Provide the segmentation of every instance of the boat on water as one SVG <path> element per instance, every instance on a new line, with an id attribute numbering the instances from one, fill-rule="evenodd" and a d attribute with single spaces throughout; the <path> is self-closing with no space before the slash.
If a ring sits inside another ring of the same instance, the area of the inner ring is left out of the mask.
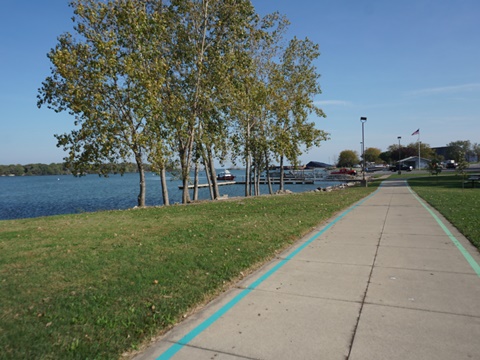
<path id="1" fill-rule="evenodd" d="M 225 170 L 221 172 L 217 175 L 217 180 L 222 180 L 231 181 L 235 179 L 235 177 L 229 170 Z"/>

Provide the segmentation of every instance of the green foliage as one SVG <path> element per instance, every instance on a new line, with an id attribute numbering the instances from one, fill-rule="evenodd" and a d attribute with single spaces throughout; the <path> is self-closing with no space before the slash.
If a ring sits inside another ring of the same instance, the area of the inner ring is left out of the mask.
<path id="1" fill-rule="evenodd" d="M 459 156 L 459 160 L 457 164 L 456 171 L 457 174 L 465 175 L 465 170 L 469 167 L 469 163 L 466 161 L 465 154 L 461 151 L 459 151 L 458 156 Z"/>
<path id="2" fill-rule="evenodd" d="M 370 148 L 365 149 L 365 161 L 368 162 L 372 163 L 376 163 L 376 164 L 381 162 L 380 153 L 381 155 L 381 150 L 377 148 L 372 147 L 368 147 Z"/>
<path id="3" fill-rule="evenodd" d="M 442 168 L 440 165 L 440 161 L 436 159 L 434 159 L 428 163 L 428 171 L 433 175 L 437 175 L 441 173 L 442 172 Z"/>
<path id="4" fill-rule="evenodd" d="M 442 168 L 440 164 L 440 161 L 436 159 L 433 159 L 428 165 L 428 169 L 431 174 L 433 175 L 437 175 L 442 172 Z"/>
<path id="5" fill-rule="evenodd" d="M 455 162 L 460 163 L 463 159 L 465 162 L 465 155 L 470 154 L 472 151 L 472 146 L 469 140 L 464 141 L 460 140 L 456 141 L 454 141 L 447 144 L 447 158 L 450 160 L 455 160 Z"/>
<path id="6" fill-rule="evenodd" d="M 0 176 L 9 176 L 13 175 L 18 176 L 45 175 L 70 175 L 72 172 L 65 163 L 56 163 L 46 164 L 36 163 L 38 164 L 16 165 L 0 165 Z M 102 164 L 103 169 L 103 173 L 107 174 L 116 173 L 115 169 L 121 169 L 121 173 L 133 173 L 138 170 L 136 164 L 132 163 L 120 163 L 118 164 Z M 145 171 L 151 171 L 151 166 L 148 164 L 145 165 Z M 96 171 L 89 170 L 83 174 L 96 173 Z"/>
<path id="7" fill-rule="evenodd" d="M 17 164 L 16 165 L 12 164 L 10 165 L 1 165 L 0 168 L 0 175 L 3 176 L 10 176 L 12 175 L 17 176 L 21 176 L 25 175 L 26 170 L 24 166 Z"/>
<path id="8" fill-rule="evenodd" d="M 393 158 L 392 151 L 385 151 L 380 154 L 379 157 L 383 162 L 387 164 L 391 164 L 393 162 Z"/>
<path id="9" fill-rule="evenodd" d="M 422 142 L 420 144 L 420 154 L 422 158 L 430 159 L 434 159 L 436 156 L 435 152 L 431 149 L 430 145 Z M 414 156 L 418 156 L 419 145 L 418 142 L 414 142 L 416 143 L 411 143 L 407 145 L 407 148 L 414 152 Z"/>
<path id="10" fill-rule="evenodd" d="M 280 63 L 275 67 L 272 76 L 271 85 L 274 92 L 274 101 L 272 106 L 273 116 L 273 151 L 278 158 L 286 157 L 292 164 L 296 165 L 303 145 L 307 149 L 327 139 L 329 134 L 315 128 L 315 124 L 308 121 L 308 116 L 313 113 L 324 118 L 324 112 L 313 103 L 314 96 L 321 93 L 318 82 L 319 76 L 313 63 L 320 55 L 318 46 L 307 39 L 301 40 L 294 38 L 289 43 L 287 47 L 283 52 Z"/>
<path id="11" fill-rule="evenodd" d="M 35 163 L 37 164 L 18 165 L 0 165 L 0 176 L 9 176 L 13 175 L 18 176 L 46 175 L 59 175 L 70 174 L 70 172 L 65 165 L 60 163 L 54 163 L 48 164 Z"/>
<path id="12" fill-rule="evenodd" d="M 235 67 L 235 75 L 229 84 L 228 92 L 232 106 L 229 113 L 233 120 L 232 124 L 234 131 L 230 134 L 231 144 L 231 160 L 235 163 L 238 158 L 245 167 L 245 178 L 252 178 L 252 168 L 258 183 L 258 174 L 268 167 L 272 157 L 271 150 L 275 142 L 272 132 L 271 110 L 275 95 L 271 83 L 272 76 L 275 66 L 274 58 L 279 57 L 282 49 L 278 44 L 282 43 L 284 30 L 288 24 L 287 20 L 275 12 L 253 22 L 251 32 L 257 34 L 248 38 L 245 44 L 238 44 L 235 52 L 244 58 L 243 65 Z M 245 185 L 245 196 L 251 195 L 250 186 Z M 256 186 L 255 194 L 259 194 L 259 187 Z"/>
<path id="13" fill-rule="evenodd" d="M 472 146 L 472 151 L 475 156 L 476 156 L 478 162 L 479 160 L 480 162 L 480 144 L 476 143 L 475 142 Z"/>
<path id="14" fill-rule="evenodd" d="M 414 156 L 418 156 L 418 151 L 413 148 L 407 147 L 402 145 L 394 144 L 393 144 L 388 147 L 388 151 L 390 152 L 392 161 L 396 161 L 409 157 Z"/>
<path id="15" fill-rule="evenodd" d="M 337 166 L 340 167 L 351 167 L 357 164 L 359 164 L 360 161 L 357 152 L 353 150 L 343 150 L 340 154 L 338 159 Z"/>
<path id="16" fill-rule="evenodd" d="M 100 2 L 92 0 L 73 0 L 70 5 L 74 8 L 75 36 L 68 33 L 61 35 L 56 46 L 48 55 L 52 65 L 51 69 L 52 75 L 46 78 L 39 91 L 38 100 L 38 107 L 45 105 L 57 112 L 66 111 L 75 116 L 75 126 L 79 128 L 65 134 L 57 135 L 58 145 L 68 152 L 68 156 L 64 159 L 75 175 L 94 170 L 104 174 L 113 171 L 123 171 L 117 164 L 134 158 L 140 174 L 140 191 L 138 205 L 142 207 L 145 203 L 145 189 L 143 177 L 143 165 L 147 124 L 158 111 L 158 102 L 166 70 L 166 66 L 160 53 L 159 40 L 165 37 L 165 32 L 160 22 L 156 21 L 156 12 L 148 6 L 148 1 L 114 1 Z M 113 168 L 104 166 L 105 163 L 111 164 Z"/>
<path id="17" fill-rule="evenodd" d="M 381 158 L 388 163 L 392 163 L 393 161 L 397 161 L 402 158 L 405 158 L 414 156 L 418 156 L 418 142 L 414 142 L 416 143 L 411 143 L 406 146 L 401 145 L 399 150 L 399 144 L 393 144 L 389 146 L 387 151 L 381 154 Z M 431 159 L 435 158 L 436 154 L 431 148 L 429 144 L 424 143 L 420 143 L 420 154 L 422 158 Z"/>
<path id="18" fill-rule="evenodd" d="M 375 187 L 363 188 L 358 187 L 339 192 L 294 194 L 287 196 L 260 197 L 224 202 L 208 202 L 191 206 L 179 206 L 51 217 L 0 222 L 0 243 L 2 255 L 0 259 L 0 311 L 2 315 L 0 343 L 3 359 L 46 358 L 71 359 L 117 359 L 126 351 L 137 348 L 176 322 L 196 307 L 216 295 L 232 282 L 272 258 L 318 224 L 372 192 Z"/>

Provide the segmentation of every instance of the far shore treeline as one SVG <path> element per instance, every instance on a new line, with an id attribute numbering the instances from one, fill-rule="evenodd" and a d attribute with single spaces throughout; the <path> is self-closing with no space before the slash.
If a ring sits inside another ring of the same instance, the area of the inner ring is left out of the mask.
<path id="1" fill-rule="evenodd" d="M 71 175 L 72 173 L 65 163 L 52 163 L 50 164 L 34 163 L 33 164 L 19 165 L 21 164 L 0 165 L 0 176 L 26 176 L 49 175 Z M 122 173 L 133 173 L 138 171 L 135 163 L 123 163 L 120 167 L 116 166 L 116 171 L 111 172 L 112 174 L 117 172 Z M 99 171 L 91 169 L 93 170 L 85 170 L 84 174 L 95 174 Z M 149 164 L 145 164 L 145 171 L 151 171 L 151 167 Z M 106 165 L 105 168 L 110 167 Z"/>

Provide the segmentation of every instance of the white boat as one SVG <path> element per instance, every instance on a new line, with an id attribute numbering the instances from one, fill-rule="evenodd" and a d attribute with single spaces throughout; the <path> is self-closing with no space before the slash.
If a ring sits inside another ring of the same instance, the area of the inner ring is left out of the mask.
<path id="1" fill-rule="evenodd" d="M 231 174 L 229 170 L 227 170 L 220 172 L 217 176 L 217 180 L 228 180 L 230 181 L 235 179 L 235 176 L 232 174 Z"/>

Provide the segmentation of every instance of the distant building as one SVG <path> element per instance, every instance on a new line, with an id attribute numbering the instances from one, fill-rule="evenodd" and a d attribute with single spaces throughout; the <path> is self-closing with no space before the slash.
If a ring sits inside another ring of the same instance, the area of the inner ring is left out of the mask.
<path id="1" fill-rule="evenodd" d="M 400 160 L 400 163 L 408 166 L 412 166 L 413 169 L 418 169 L 418 156 L 413 156 Z M 420 157 L 420 169 L 422 169 L 427 168 L 431 161 L 432 160 L 428 159 Z"/>
<path id="2" fill-rule="evenodd" d="M 479 160 L 479 158 L 477 154 L 473 152 L 470 153 L 465 155 L 467 162 L 474 163 L 478 162 Z"/>
<path id="3" fill-rule="evenodd" d="M 431 149 L 439 156 L 444 157 L 442 158 L 447 159 L 447 155 L 448 149 L 451 147 L 447 146 L 442 146 L 444 147 L 432 147 Z"/>
<path id="4" fill-rule="evenodd" d="M 330 168 L 334 166 L 332 165 L 321 162 L 314 161 L 310 161 L 305 167 L 307 168 L 305 169 L 323 168 Z"/>

